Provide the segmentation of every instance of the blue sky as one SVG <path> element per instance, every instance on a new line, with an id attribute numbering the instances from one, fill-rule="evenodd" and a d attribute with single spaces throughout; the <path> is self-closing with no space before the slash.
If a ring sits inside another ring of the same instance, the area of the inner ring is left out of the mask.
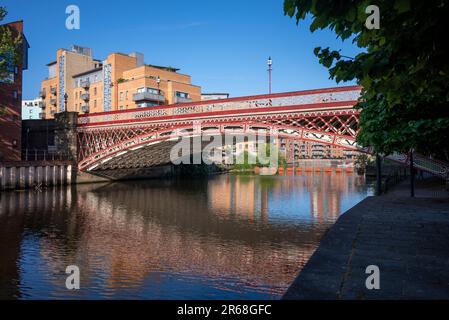
<path id="1" fill-rule="evenodd" d="M 54 59 L 57 48 L 68 48 L 73 44 L 92 47 L 95 58 L 104 59 L 111 52 L 141 52 L 145 54 L 145 63 L 179 67 L 181 72 L 191 75 L 193 84 L 202 86 L 202 92 L 228 92 L 233 96 L 249 95 L 266 93 L 268 89 L 266 59 L 271 55 L 273 59 L 273 93 L 336 86 L 335 82 L 329 79 L 327 69 L 320 65 L 312 50 L 317 46 L 341 49 L 346 56 L 354 56 L 359 50 L 349 41 L 343 43 L 329 30 L 310 33 L 308 21 L 296 25 L 295 21 L 283 15 L 283 0 L 193 0 L 189 1 L 173 0 L 168 1 L 142 0 L 112 1 L 98 0 L 2 0 L 1 5 L 6 7 L 9 12 L 5 22 L 23 19 L 25 24 L 25 33 L 30 44 L 29 69 L 24 75 L 24 89 L 23 98 L 32 98 L 38 95 L 40 81 L 47 76 L 46 64 Z M 81 8 L 81 30 L 66 30 L 65 25 L 65 9 L 71 3 Z"/>

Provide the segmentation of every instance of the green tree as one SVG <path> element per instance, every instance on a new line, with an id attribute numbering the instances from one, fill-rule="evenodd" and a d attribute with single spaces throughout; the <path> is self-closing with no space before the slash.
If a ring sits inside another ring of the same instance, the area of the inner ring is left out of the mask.
<path id="1" fill-rule="evenodd" d="M 449 1 L 441 0 L 432 1 L 410 0 L 379 0 L 375 1 L 361 0 L 346 1 L 324 0 L 284 0 L 284 12 L 298 23 L 308 16 L 312 16 L 311 31 L 329 28 L 342 40 L 350 39 L 363 51 L 353 58 L 346 57 L 341 52 L 325 48 L 315 48 L 315 54 L 319 59 L 320 63 L 329 69 L 330 77 L 338 82 L 354 80 L 363 86 L 361 100 L 355 107 L 361 110 L 360 129 L 358 141 L 361 145 L 374 147 L 376 151 L 388 154 L 395 151 L 404 152 L 413 149 L 426 154 L 431 154 L 445 159 L 449 159 L 449 65 L 449 52 L 446 45 L 449 26 Z M 377 5 L 380 11 L 380 29 L 368 29 L 365 25 L 368 15 L 365 9 L 372 4 Z"/>
<path id="2" fill-rule="evenodd" d="M 252 170 L 255 166 L 254 161 L 256 156 L 252 154 L 251 154 L 246 150 L 241 153 L 242 154 L 237 155 L 236 160 L 236 164 L 234 165 L 234 169 L 241 171 L 248 171 Z"/>
<path id="3" fill-rule="evenodd" d="M 271 163 L 271 152 L 273 152 L 277 153 L 277 166 L 285 168 L 287 166 L 285 157 L 284 156 L 274 145 L 267 143 L 259 145 L 260 150 L 258 150 L 262 153 L 263 159 L 260 159 L 261 154 L 258 154 L 256 161 L 257 161 L 257 166 L 262 167 L 269 167 L 274 166 L 276 165 Z M 269 159 L 268 163 L 265 162 Z"/>
<path id="4" fill-rule="evenodd" d="M 11 29 L 4 25 L 0 25 L 0 82 L 8 82 L 10 74 L 14 71 L 14 67 L 18 65 L 22 58 L 21 53 L 22 39 L 21 35 L 14 35 Z M 4 7 L 0 7 L 0 24 L 6 16 L 7 12 Z M 0 101 L 0 115 L 4 114 L 4 108 L 3 103 L 4 102 Z"/>
<path id="5" fill-rule="evenodd" d="M 22 38 L 20 34 L 15 36 L 10 28 L 5 25 L 1 25 L 0 28 L 0 79 L 4 79 L 8 77 L 11 72 L 13 71 L 14 67 L 18 65 L 21 59 L 21 54 Z M 3 21 L 7 13 L 6 9 L 4 7 L 0 7 L 0 23 Z"/>

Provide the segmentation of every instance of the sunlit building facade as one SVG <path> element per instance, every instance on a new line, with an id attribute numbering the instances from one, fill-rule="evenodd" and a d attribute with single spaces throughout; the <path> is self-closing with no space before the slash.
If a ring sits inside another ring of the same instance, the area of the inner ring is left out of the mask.
<path id="1" fill-rule="evenodd" d="M 354 159 L 358 153 L 357 151 L 343 149 L 339 147 L 330 145 L 323 144 L 316 142 L 280 138 L 278 141 L 278 147 L 280 151 L 285 157 L 287 163 L 291 163 L 296 160 L 305 159 Z"/>
<path id="2" fill-rule="evenodd" d="M 191 76 L 179 73 L 177 68 L 151 65 L 145 64 L 143 54 L 134 52 L 130 54 L 112 53 L 103 61 L 93 58 L 91 49 L 77 46 L 73 46 L 70 50 L 64 49 L 58 49 L 56 56 L 56 60 L 48 64 L 48 78 L 42 81 L 40 95 L 43 101 L 42 108 L 42 118 L 53 118 L 54 114 L 65 111 L 74 111 L 83 114 L 124 110 L 145 107 L 189 102 L 201 100 L 201 87 L 191 84 Z"/>

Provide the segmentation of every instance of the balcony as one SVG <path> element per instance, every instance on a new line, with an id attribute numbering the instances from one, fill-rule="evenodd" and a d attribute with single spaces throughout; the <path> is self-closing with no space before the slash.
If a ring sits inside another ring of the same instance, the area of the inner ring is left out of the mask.
<path id="1" fill-rule="evenodd" d="M 44 90 L 46 89 L 42 90 L 39 92 L 39 96 L 43 99 L 45 99 L 46 95 L 46 90 Z"/>
<path id="2" fill-rule="evenodd" d="M 39 118 L 43 120 L 46 118 L 46 114 L 44 113 L 39 113 Z"/>
<path id="3" fill-rule="evenodd" d="M 46 102 L 45 101 L 41 101 L 39 104 L 39 105 L 41 109 L 45 109 L 46 107 Z"/>
<path id="4" fill-rule="evenodd" d="M 86 89 L 86 90 L 90 88 L 90 81 L 88 80 L 84 80 L 83 82 L 82 80 L 80 84 L 82 88 Z"/>
<path id="5" fill-rule="evenodd" d="M 192 99 L 190 98 L 175 96 L 175 103 L 187 103 L 192 102 Z"/>
<path id="6" fill-rule="evenodd" d="M 52 95 L 56 95 L 57 94 L 57 90 L 56 87 L 50 87 L 50 92 Z"/>
<path id="7" fill-rule="evenodd" d="M 164 95 L 151 93 L 149 92 L 139 92 L 141 93 L 137 93 L 133 94 L 133 101 L 137 102 L 154 101 L 159 103 L 163 103 L 165 102 L 165 98 Z"/>
<path id="8" fill-rule="evenodd" d="M 89 93 L 84 93 L 80 95 L 80 98 L 85 101 L 87 101 L 91 98 L 90 97 Z"/>
<path id="9" fill-rule="evenodd" d="M 50 112 L 51 116 L 54 116 L 56 114 L 56 110 L 51 110 Z"/>
<path id="10" fill-rule="evenodd" d="M 81 111 L 85 113 L 89 113 L 89 105 L 87 104 L 81 107 Z"/>
<path id="11" fill-rule="evenodd" d="M 54 106 L 58 105 L 57 104 L 57 100 L 53 98 L 54 99 L 50 99 L 50 104 Z"/>

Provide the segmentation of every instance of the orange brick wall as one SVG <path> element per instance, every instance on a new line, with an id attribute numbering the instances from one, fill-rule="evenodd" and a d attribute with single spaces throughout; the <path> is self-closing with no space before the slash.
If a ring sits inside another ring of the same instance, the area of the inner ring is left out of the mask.
<path id="1" fill-rule="evenodd" d="M 111 110 L 131 109 L 139 107 L 134 101 L 133 96 L 139 88 L 147 87 L 155 89 L 159 89 L 155 78 L 159 77 L 161 81 L 159 87 L 165 98 L 164 104 L 170 104 L 175 103 L 175 95 L 176 91 L 188 93 L 192 101 L 201 101 L 201 87 L 192 85 L 190 76 L 180 73 L 170 71 L 147 65 L 137 66 L 137 58 L 121 53 L 111 53 L 103 63 L 103 65 L 111 64 L 111 77 L 112 81 L 111 94 Z M 66 55 L 66 71 L 65 81 L 66 91 L 69 95 L 68 102 L 68 110 L 83 113 L 81 109 L 86 103 L 81 97 L 81 94 L 88 92 L 90 96 L 89 105 L 89 113 L 104 112 L 104 86 L 103 81 L 92 83 L 87 91 L 83 88 L 76 88 L 75 81 L 72 76 L 95 68 L 95 60 L 88 56 L 82 55 L 66 50 L 60 49 L 57 53 L 57 60 L 58 64 L 61 55 Z M 59 71 L 54 78 L 42 81 L 41 90 L 45 88 L 47 95 L 44 100 L 47 106 L 45 110 L 46 118 L 54 118 L 51 114 L 51 110 L 58 112 L 58 106 L 51 106 L 50 99 L 56 99 L 58 103 L 59 89 L 54 97 L 50 92 L 50 86 L 58 87 L 59 81 Z"/>

